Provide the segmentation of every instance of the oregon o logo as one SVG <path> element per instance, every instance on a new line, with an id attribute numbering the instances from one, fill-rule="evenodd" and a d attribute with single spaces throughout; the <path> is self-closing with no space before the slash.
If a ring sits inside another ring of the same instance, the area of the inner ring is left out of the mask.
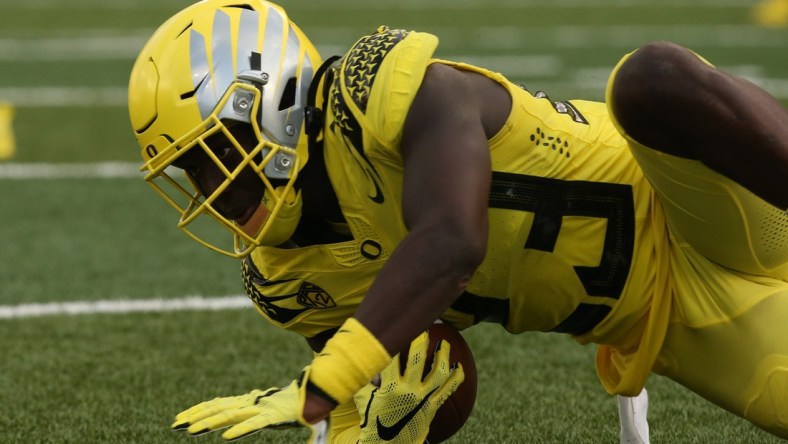
<path id="1" fill-rule="evenodd" d="M 146 152 L 150 159 L 156 156 L 156 154 L 158 154 L 157 150 L 154 146 L 154 145 L 151 144 L 146 147 Z"/>
<path id="2" fill-rule="evenodd" d="M 382 247 L 377 241 L 371 240 L 365 240 L 361 245 L 360 250 L 361 254 L 366 258 L 371 260 L 376 259 L 380 257 L 382 253 Z"/>

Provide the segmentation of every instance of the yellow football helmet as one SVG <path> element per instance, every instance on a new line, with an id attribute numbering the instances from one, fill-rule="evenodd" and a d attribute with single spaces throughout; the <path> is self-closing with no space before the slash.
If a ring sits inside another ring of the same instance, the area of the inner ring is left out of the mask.
<path id="1" fill-rule="evenodd" d="M 147 173 L 145 179 L 180 215 L 178 226 L 192 238 L 215 251 L 234 257 L 244 257 L 259 245 L 278 245 L 291 237 L 300 218 L 301 195 L 294 185 L 297 176 L 308 160 L 307 134 L 304 125 L 308 90 L 321 60 L 315 47 L 279 6 L 263 0 L 206 0 L 187 7 L 165 22 L 153 35 L 139 54 L 131 73 L 129 87 L 129 114 L 144 162 L 141 170 Z M 239 216 L 238 209 L 228 210 L 219 204 L 241 175 L 254 177 L 251 188 L 257 188 L 256 201 Z M 199 156 L 213 167 L 221 179 L 210 187 L 200 184 L 196 173 L 182 166 L 187 158 Z M 231 234 L 218 239 L 195 228 L 198 220 L 217 222 Z M 239 128 L 243 128 L 251 136 L 239 139 Z M 186 169 L 185 176 L 178 173 L 171 165 Z"/>

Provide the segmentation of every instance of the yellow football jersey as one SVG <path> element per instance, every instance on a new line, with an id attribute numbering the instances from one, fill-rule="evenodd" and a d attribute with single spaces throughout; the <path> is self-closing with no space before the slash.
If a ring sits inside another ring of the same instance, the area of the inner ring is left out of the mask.
<path id="1" fill-rule="evenodd" d="M 626 385 L 643 385 L 659 349 L 667 320 L 666 262 L 664 221 L 653 191 L 633 159 L 626 142 L 612 124 L 605 104 L 585 101 L 555 102 L 543 93 L 529 91 L 486 69 L 432 58 L 438 39 L 430 34 L 381 28 L 377 33 L 361 38 L 335 67 L 327 94 L 324 146 L 326 167 L 353 240 L 291 249 L 260 247 L 243 263 L 244 286 L 262 314 L 274 324 L 307 337 L 329 334 L 356 310 L 380 268 L 407 232 L 402 215 L 403 158 L 399 149 L 404 121 L 429 64 L 440 63 L 483 74 L 504 86 L 512 96 L 512 110 L 503 128 L 489 142 L 493 170 L 489 209 L 488 253 L 464 293 L 442 317 L 462 329 L 480 322 L 498 322 L 511 332 L 538 331 L 569 333 L 582 343 L 613 344 L 638 371 Z"/>

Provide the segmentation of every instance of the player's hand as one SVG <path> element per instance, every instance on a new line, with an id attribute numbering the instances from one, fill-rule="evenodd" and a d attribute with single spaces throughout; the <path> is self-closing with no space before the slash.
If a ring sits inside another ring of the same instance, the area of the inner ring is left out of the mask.
<path id="1" fill-rule="evenodd" d="M 400 372 L 400 355 L 395 356 L 391 363 L 381 372 L 380 386 L 369 384 L 356 394 L 354 398 L 362 420 L 359 444 L 384 442 L 398 444 L 423 443 L 427 436 L 430 424 L 437 410 L 464 380 L 464 374 L 461 364 L 453 368 L 449 360 L 450 346 L 448 342 L 442 340 L 435 354 L 430 372 L 422 378 L 426 361 L 432 350 L 428 350 L 429 338 L 425 331 L 411 343 L 409 356 L 404 374 Z"/>
<path id="2" fill-rule="evenodd" d="M 194 436 L 230 427 L 221 435 L 224 440 L 235 440 L 267 428 L 280 429 L 303 426 L 308 427 L 311 433 L 308 443 L 324 443 L 328 421 L 324 420 L 316 424 L 308 424 L 303 418 L 303 410 L 306 394 L 306 384 L 309 368 L 307 367 L 300 377 L 285 388 L 271 388 L 267 390 L 254 390 L 247 394 L 238 396 L 216 398 L 196 405 L 178 414 L 172 428 L 176 430 L 184 430 Z"/>

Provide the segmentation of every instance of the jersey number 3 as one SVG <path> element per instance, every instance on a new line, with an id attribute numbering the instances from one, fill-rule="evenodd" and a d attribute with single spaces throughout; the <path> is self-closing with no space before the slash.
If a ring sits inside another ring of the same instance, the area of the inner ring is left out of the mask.
<path id="1" fill-rule="evenodd" d="M 575 266 L 574 270 L 589 296 L 618 299 L 623 291 L 629 273 L 634 247 L 634 205 L 631 185 L 584 181 L 568 181 L 513 173 L 493 172 L 489 204 L 491 208 L 509 209 L 534 213 L 533 225 L 523 247 L 552 253 L 557 241 L 564 216 L 582 216 L 608 219 L 601 261 L 597 267 Z M 552 331 L 577 335 L 587 332 L 601 321 L 611 311 L 607 304 L 589 304 L 582 303 Z"/>

